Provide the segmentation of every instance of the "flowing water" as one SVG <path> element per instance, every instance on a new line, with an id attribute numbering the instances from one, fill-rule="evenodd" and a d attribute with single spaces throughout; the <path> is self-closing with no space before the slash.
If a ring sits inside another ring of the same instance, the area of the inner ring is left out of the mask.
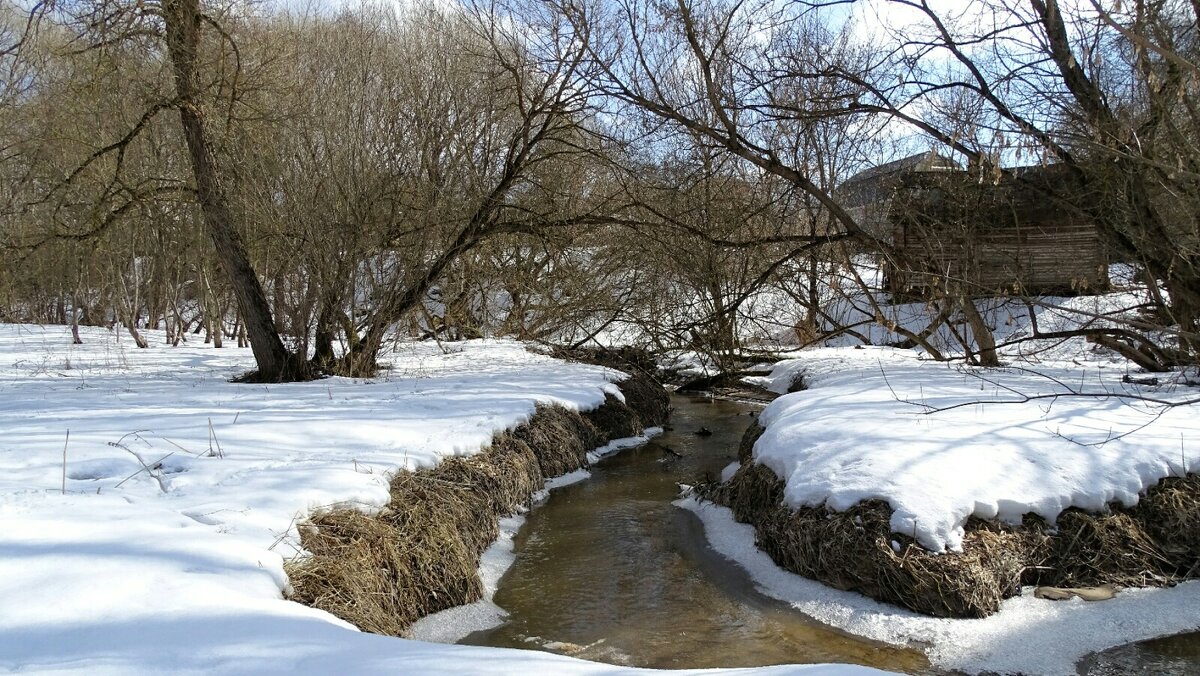
<path id="1" fill-rule="evenodd" d="M 697 476 L 716 475 L 735 458 L 736 448 L 757 407 L 720 400 L 676 396 L 669 431 L 644 447 L 626 450 L 596 465 L 589 480 L 554 491 L 546 503 L 533 510 L 516 538 L 517 559 L 503 579 L 493 600 L 511 614 L 505 625 L 466 637 L 469 644 L 544 649 L 609 663 L 668 668 L 765 665 L 802 662 L 849 662 L 908 672 L 926 671 L 928 666 L 920 652 L 882 646 L 828 628 L 757 592 L 743 570 L 707 548 L 702 526 L 693 514 L 670 504 L 680 493 L 676 482 L 692 483 Z M 713 433 L 709 436 L 696 435 L 702 426 Z"/>

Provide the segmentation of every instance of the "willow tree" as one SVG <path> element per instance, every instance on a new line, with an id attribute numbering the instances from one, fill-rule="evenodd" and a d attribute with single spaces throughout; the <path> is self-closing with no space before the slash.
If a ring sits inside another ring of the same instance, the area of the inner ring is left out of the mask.
<path id="1" fill-rule="evenodd" d="M 206 125 L 206 106 L 200 58 L 201 28 L 215 23 L 202 13 L 197 0 L 163 0 L 162 12 L 167 50 L 173 67 L 176 93 L 175 103 L 186 143 L 204 225 L 228 283 L 232 289 L 248 335 L 257 366 L 253 380 L 271 382 L 299 380 L 311 377 L 313 373 L 303 356 L 291 354 L 284 346 L 272 316 L 271 308 L 261 282 L 252 264 L 224 184 L 226 179 L 214 152 Z"/>

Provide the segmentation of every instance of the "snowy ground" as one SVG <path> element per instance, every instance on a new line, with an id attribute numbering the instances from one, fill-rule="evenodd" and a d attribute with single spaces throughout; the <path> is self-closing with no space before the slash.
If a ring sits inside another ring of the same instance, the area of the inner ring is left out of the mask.
<path id="1" fill-rule="evenodd" d="M 284 558 L 296 554 L 294 524 L 315 507 L 350 502 L 369 510 L 385 502 L 387 473 L 399 467 L 429 466 L 447 455 L 475 453 L 496 431 L 521 423 L 540 401 L 584 409 L 601 403 L 616 373 L 595 367 L 566 364 L 528 353 L 514 343 L 478 341 L 444 355 L 434 345 L 405 346 L 389 357 L 393 369 L 373 382 L 337 379 L 283 386 L 233 385 L 227 379 L 251 366 L 249 351 L 197 345 L 136 350 L 127 338 L 98 329 L 83 330 L 83 346 L 71 346 L 67 328 L 1 325 L 0 330 L 0 671 L 119 673 L 376 673 L 624 673 L 628 670 L 543 653 L 439 645 L 361 634 L 329 614 L 282 600 Z M 768 672 L 870 673 L 863 668 L 834 666 L 776 668 Z"/>

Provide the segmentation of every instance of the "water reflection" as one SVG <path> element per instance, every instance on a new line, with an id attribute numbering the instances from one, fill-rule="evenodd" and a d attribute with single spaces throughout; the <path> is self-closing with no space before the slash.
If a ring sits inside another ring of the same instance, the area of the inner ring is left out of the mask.
<path id="1" fill-rule="evenodd" d="M 1200 673 L 1200 631 L 1121 646 L 1092 656 L 1081 662 L 1080 672 L 1089 676 L 1116 676 L 1128 674 L 1150 674 L 1166 676 L 1194 676 Z"/>

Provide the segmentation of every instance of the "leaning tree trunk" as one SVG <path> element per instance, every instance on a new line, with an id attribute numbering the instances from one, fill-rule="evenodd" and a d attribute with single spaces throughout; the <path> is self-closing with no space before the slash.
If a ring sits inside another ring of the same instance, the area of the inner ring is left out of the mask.
<path id="1" fill-rule="evenodd" d="M 980 366 L 989 367 L 1000 367 L 1000 363 L 994 336 L 992 331 L 976 307 L 973 299 L 970 295 L 960 291 L 957 298 L 960 309 L 971 331 L 978 353 L 978 361 Z"/>
<path id="2" fill-rule="evenodd" d="M 162 7 L 168 52 L 174 71 L 179 111 L 206 230 L 214 245 L 218 260 L 234 292 L 258 368 L 257 380 L 278 382 L 302 378 L 299 360 L 294 360 L 284 346 L 272 318 L 269 304 L 260 281 L 251 264 L 221 182 L 216 158 L 210 146 L 205 126 L 197 62 L 201 17 L 197 0 L 164 0 Z"/>

